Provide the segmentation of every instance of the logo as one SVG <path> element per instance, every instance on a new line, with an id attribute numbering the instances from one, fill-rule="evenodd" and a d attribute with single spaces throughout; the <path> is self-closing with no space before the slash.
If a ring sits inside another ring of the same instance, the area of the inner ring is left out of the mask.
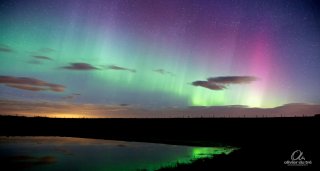
<path id="1" fill-rule="evenodd" d="M 284 161 L 284 164 L 288 166 L 307 166 L 312 164 L 312 161 L 310 160 L 306 160 L 304 156 L 302 151 L 300 150 L 295 150 L 291 155 L 291 160 Z"/>

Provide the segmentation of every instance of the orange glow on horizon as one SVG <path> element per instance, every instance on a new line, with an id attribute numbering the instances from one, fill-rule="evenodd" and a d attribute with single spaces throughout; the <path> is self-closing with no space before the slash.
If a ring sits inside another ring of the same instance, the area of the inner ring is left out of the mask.
<path id="1" fill-rule="evenodd" d="M 22 113 L 15 113 L 17 114 L 9 113 L 8 114 L 8 115 L 17 116 L 35 117 L 39 117 L 56 118 L 110 118 L 105 116 L 103 117 L 102 117 L 98 115 L 89 115 L 83 114 L 67 113 L 39 113 L 37 114 L 25 112 L 20 112 Z"/>

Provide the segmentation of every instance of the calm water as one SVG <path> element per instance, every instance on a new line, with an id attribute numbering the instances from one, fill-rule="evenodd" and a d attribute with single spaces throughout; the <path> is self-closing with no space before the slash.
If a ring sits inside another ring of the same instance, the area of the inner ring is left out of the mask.
<path id="1" fill-rule="evenodd" d="M 174 166 L 177 162 L 182 163 L 187 163 L 200 158 L 205 158 L 224 153 L 228 154 L 234 150 L 234 148 L 195 147 L 159 144 L 153 143 L 128 142 L 124 141 L 103 140 L 79 138 L 59 137 L 0 137 L 0 159 L 8 165 L 13 166 L 19 169 L 36 171 L 45 170 L 81 170 L 85 171 L 90 170 L 116 171 L 119 170 L 123 171 L 128 170 L 154 170 L 166 166 Z"/>

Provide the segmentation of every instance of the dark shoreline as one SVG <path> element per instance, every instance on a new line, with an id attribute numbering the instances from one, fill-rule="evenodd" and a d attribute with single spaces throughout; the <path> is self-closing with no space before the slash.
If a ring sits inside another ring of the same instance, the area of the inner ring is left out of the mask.
<path id="1" fill-rule="evenodd" d="M 313 164 L 301 169 L 313 168 L 318 166 L 317 156 L 316 151 L 319 151 L 318 134 L 320 117 L 269 118 L 181 118 L 159 119 L 71 119 L 55 118 L 4 116 L 0 116 L 0 136 L 59 136 L 89 138 L 134 141 L 181 145 L 204 146 L 229 146 L 240 147 L 240 149 L 228 155 L 206 160 L 195 162 L 194 167 L 190 165 L 189 169 L 208 170 L 212 170 L 212 167 L 243 168 L 292 168 L 285 165 L 283 161 L 290 160 L 291 153 L 297 149 L 302 151 L 306 160 L 312 160 Z M 184 167 L 182 170 L 189 170 Z"/>

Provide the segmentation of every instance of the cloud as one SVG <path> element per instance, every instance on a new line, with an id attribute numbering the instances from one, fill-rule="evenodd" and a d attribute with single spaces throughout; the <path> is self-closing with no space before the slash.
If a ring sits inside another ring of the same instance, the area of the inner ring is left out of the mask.
<path id="1" fill-rule="evenodd" d="M 56 51 L 55 50 L 51 48 L 41 48 L 37 51 L 39 52 L 48 53 Z"/>
<path id="2" fill-rule="evenodd" d="M 86 63 L 71 63 L 69 64 L 71 65 L 67 66 L 62 67 L 62 68 L 70 70 L 82 70 L 80 71 L 89 70 L 99 70 L 99 69 L 95 67 L 90 64 Z"/>
<path id="3" fill-rule="evenodd" d="M 52 60 L 52 58 L 45 56 L 34 56 L 32 57 L 38 59 L 43 60 Z"/>
<path id="4" fill-rule="evenodd" d="M 25 90 L 34 91 L 43 91 L 47 90 L 55 92 L 63 92 L 65 87 L 65 86 L 62 85 L 49 83 L 44 81 L 33 78 L 25 77 L 21 77 L 5 76 L 1 76 L 0 74 L 0 84 L 3 84 L 9 87 Z"/>
<path id="5" fill-rule="evenodd" d="M 256 77 L 250 76 L 224 76 L 220 77 L 211 77 L 207 79 L 210 83 L 223 84 L 236 84 L 251 83 L 252 81 L 256 81 L 257 79 Z"/>
<path id="6" fill-rule="evenodd" d="M 192 82 L 192 85 L 197 86 L 199 86 L 207 88 L 213 90 L 222 90 L 226 88 L 224 85 L 220 85 L 212 83 L 211 83 L 208 81 L 196 81 Z"/>
<path id="7" fill-rule="evenodd" d="M 51 53 L 56 52 L 56 50 L 51 48 L 43 47 L 45 48 L 41 48 L 33 51 L 27 51 L 31 54 L 34 55 L 47 54 Z"/>
<path id="8" fill-rule="evenodd" d="M 37 115 L 41 116 L 58 117 L 121 117 L 121 116 L 125 117 L 130 114 L 131 109 L 134 107 L 129 105 L 123 106 L 116 104 L 112 105 L 104 104 L 97 104 L 77 103 L 73 103 L 69 101 L 36 101 L 28 100 L 30 101 L 23 100 L 25 101 L 15 100 L 4 100 L 0 99 L 0 108 L 1 114 L 16 114 L 28 116 L 33 116 Z"/>
<path id="9" fill-rule="evenodd" d="M 211 117 L 209 116 L 222 117 L 275 117 L 279 117 L 284 116 L 282 117 L 304 116 L 312 116 L 316 114 L 320 113 L 320 105 L 318 104 L 311 104 L 301 103 L 299 104 L 286 104 L 284 105 L 271 108 L 257 108 L 239 105 L 223 106 L 217 106 L 199 107 L 202 109 L 191 108 L 183 110 L 184 113 L 188 115 L 201 117 L 201 115 L 204 116 Z"/>
<path id="10" fill-rule="evenodd" d="M 38 65 L 42 64 L 42 61 L 36 60 L 29 60 L 28 63 Z"/>
<path id="11" fill-rule="evenodd" d="M 223 76 L 221 77 L 211 77 L 206 80 L 208 81 L 195 81 L 191 83 L 193 84 L 191 85 L 204 87 L 213 90 L 222 90 L 227 88 L 227 85 L 234 84 L 247 84 L 257 80 L 257 78 L 252 76 Z"/>
<path id="12" fill-rule="evenodd" d="M 15 84 L 4 84 L 7 86 L 19 89 L 33 91 L 42 91 L 47 90 L 47 88 L 39 87 L 28 85 L 21 84 L 23 85 Z"/>
<path id="13" fill-rule="evenodd" d="M 108 66 L 104 66 L 104 68 L 112 70 L 118 70 L 127 71 L 135 73 L 137 71 L 134 69 L 132 69 L 118 66 L 114 65 L 110 65 Z"/>
<path id="14" fill-rule="evenodd" d="M 44 63 L 42 62 L 44 61 L 52 61 L 53 59 L 47 56 L 39 56 L 35 55 L 37 56 L 33 56 L 32 55 L 33 59 L 28 61 L 28 63 L 33 64 L 39 65 Z"/>
<path id="15" fill-rule="evenodd" d="M 163 69 L 154 69 L 156 70 L 152 70 L 155 72 L 163 75 L 168 74 L 172 76 L 173 76 L 175 75 L 171 72 L 167 71 Z"/>
<path id="16" fill-rule="evenodd" d="M 155 109 L 157 110 L 143 108 L 133 105 L 109 105 L 72 103 L 68 102 L 42 101 L 28 101 L 6 100 L 0 100 L 0 108 L 1 114 L 33 116 L 38 115 L 38 116 L 59 117 L 91 117 L 98 118 L 96 117 L 131 118 L 157 118 L 159 117 L 164 118 L 187 117 L 254 117 L 277 117 L 284 116 L 282 117 L 305 116 L 313 116 L 320 113 L 320 104 L 306 104 L 302 103 L 298 104 L 289 104 L 271 108 L 253 108 L 241 105 L 217 106 L 195 106 L 184 108 L 167 108 Z"/>
<path id="17" fill-rule="evenodd" d="M 289 104 L 291 105 L 286 105 L 270 108 L 256 108 L 240 105 L 218 106 L 194 106 L 187 108 L 165 108 L 156 110 L 144 109 L 146 110 L 140 109 L 130 109 L 129 113 L 132 114 L 128 116 L 145 117 L 162 117 L 166 118 L 187 117 L 283 117 L 306 116 L 313 116 L 320 113 L 320 104 Z M 125 115 L 125 112 L 120 113 Z"/>
<path id="18" fill-rule="evenodd" d="M 13 52 L 13 49 L 9 47 L 9 46 L 4 44 L 0 44 L 0 52 Z"/>
<path id="19" fill-rule="evenodd" d="M 80 95 L 79 93 L 73 93 L 73 94 L 66 96 L 62 97 L 62 99 L 67 100 L 72 100 L 76 98 L 77 96 L 81 96 Z"/>
<path id="20" fill-rule="evenodd" d="M 155 69 L 157 70 L 153 70 L 153 71 L 161 74 L 165 74 L 166 72 L 162 69 Z"/>

